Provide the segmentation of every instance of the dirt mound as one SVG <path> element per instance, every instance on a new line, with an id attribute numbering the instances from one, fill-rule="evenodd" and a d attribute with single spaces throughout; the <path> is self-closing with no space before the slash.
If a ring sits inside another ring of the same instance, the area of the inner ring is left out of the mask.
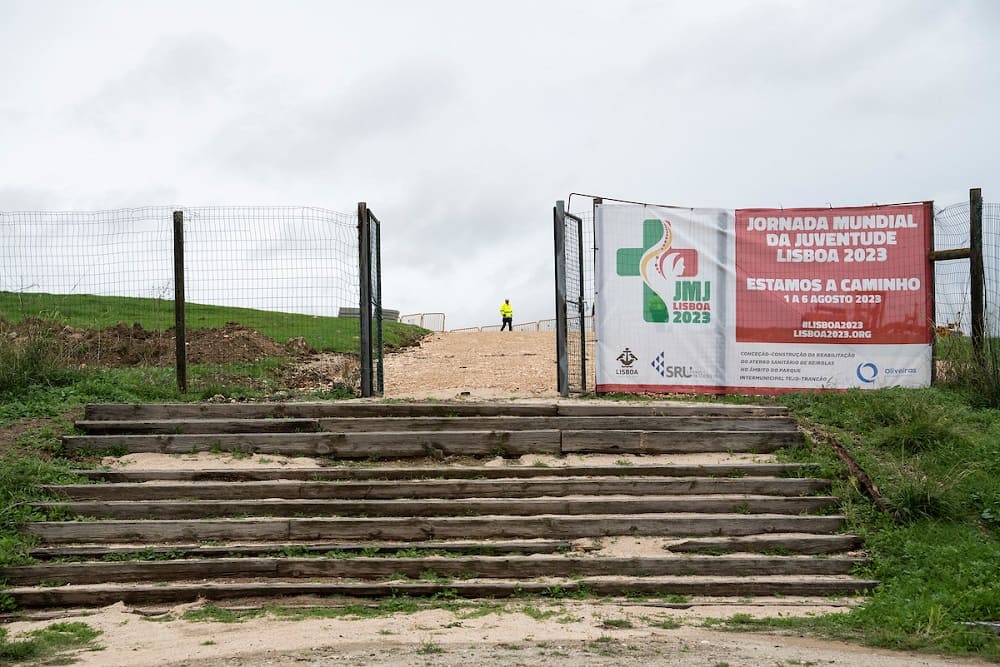
<path id="1" fill-rule="evenodd" d="M 131 326 L 121 323 L 99 330 L 88 330 L 64 326 L 48 320 L 28 319 L 12 324 L 0 319 L 0 333 L 19 344 L 41 339 L 49 339 L 57 346 L 59 355 L 79 365 L 112 367 L 125 366 L 167 366 L 175 364 L 175 340 L 173 328 L 161 331 L 145 329 L 137 323 Z M 297 357 L 312 351 L 298 341 L 286 348 L 254 329 L 230 321 L 222 327 L 189 330 L 186 335 L 188 364 L 217 364 L 255 361 L 262 358 L 276 356 Z"/>

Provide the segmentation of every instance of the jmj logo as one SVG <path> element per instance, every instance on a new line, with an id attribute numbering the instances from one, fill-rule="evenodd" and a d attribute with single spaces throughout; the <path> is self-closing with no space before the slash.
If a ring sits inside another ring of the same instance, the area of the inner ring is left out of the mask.
<path id="1" fill-rule="evenodd" d="M 710 288 L 708 282 L 678 280 L 684 278 L 698 276 L 698 252 L 694 249 L 673 247 L 674 234 L 669 220 L 648 219 L 643 222 L 643 247 L 621 248 L 617 250 L 616 261 L 617 274 L 621 276 L 641 276 L 643 280 L 643 319 L 647 322 L 661 323 L 671 321 L 671 308 L 668 304 L 682 300 L 686 302 L 693 300 L 708 302 L 710 298 Z M 707 311 L 711 308 L 706 303 L 706 307 L 688 309 Z M 691 318 L 675 321 L 691 322 Z"/>

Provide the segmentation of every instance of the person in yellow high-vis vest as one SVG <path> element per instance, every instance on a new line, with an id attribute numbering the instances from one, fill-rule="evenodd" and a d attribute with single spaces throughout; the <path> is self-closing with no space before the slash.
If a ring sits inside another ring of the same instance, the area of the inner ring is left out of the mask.
<path id="1" fill-rule="evenodd" d="M 509 299 L 505 299 L 504 302 L 500 307 L 500 312 L 502 319 L 502 325 L 500 331 L 503 331 L 506 326 L 508 331 L 512 331 L 512 322 L 513 310 L 511 305 Z"/>

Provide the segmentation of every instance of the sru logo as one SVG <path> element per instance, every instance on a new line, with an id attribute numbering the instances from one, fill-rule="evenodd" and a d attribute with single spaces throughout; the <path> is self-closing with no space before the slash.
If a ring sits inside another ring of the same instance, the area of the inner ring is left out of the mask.
<path id="1" fill-rule="evenodd" d="M 663 370 L 662 376 L 672 378 L 678 377 L 681 378 L 689 378 L 693 377 L 689 367 L 679 366 L 666 366 Z"/>

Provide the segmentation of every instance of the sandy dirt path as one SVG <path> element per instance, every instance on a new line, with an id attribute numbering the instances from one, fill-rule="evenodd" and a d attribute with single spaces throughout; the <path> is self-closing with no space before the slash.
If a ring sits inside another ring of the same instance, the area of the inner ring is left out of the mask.
<path id="1" fill-rule="evenodd" d="M 80 620 L 103 632 L 99 640 L 104 650 L 76 653 L 77 665 L 129 667 L 208 667 L 222 664 L 229 667 L 351 665 L 412 665 L 450 667 L 509 665 L 547 665 L 563 667 L 586 665 L 668 665 L 707 667 L 742 667 L 802 665 L 831 665 L 841 667 L 935 667 L 989 664 L 974 659 L 954 659 L 873 649 L 800 636 L 722 632 L 703 627 L 706 618 L 742 613 L 756 615 L 800 613 L 796 599 L 785 599 L 781 607 L 768 600 L 765 614 L 755 600 L 728 600 L 729 606 L 696 605 L 687 610 L 632 603 L 604 603 L 577 601 L 516 601 L 489 603 L 485 610 L 474 607 L 454 611 L 439 609 L 362 619 L 278 620 L 271 616 L 234 623 L 181 621 L 180 616 L 197 605 L 179 606 L 166 615 L 151 620 L 135 614 L 119 603 Z M 14 623 L 8 629 L 14 634 L 43 625 L 38 623 Z M 814 612 L 844 611 L 834 605 Z"/>
<path id="2" fill-rule="evenodd" d="M 555 336 L 553 332 L 506 332 L 436 333 L 424 339 L 420 346 L 387 356 L 385 360 L 385 398 L 456 399 L 551 398 L 558 396 L 556 385 Z"/>

